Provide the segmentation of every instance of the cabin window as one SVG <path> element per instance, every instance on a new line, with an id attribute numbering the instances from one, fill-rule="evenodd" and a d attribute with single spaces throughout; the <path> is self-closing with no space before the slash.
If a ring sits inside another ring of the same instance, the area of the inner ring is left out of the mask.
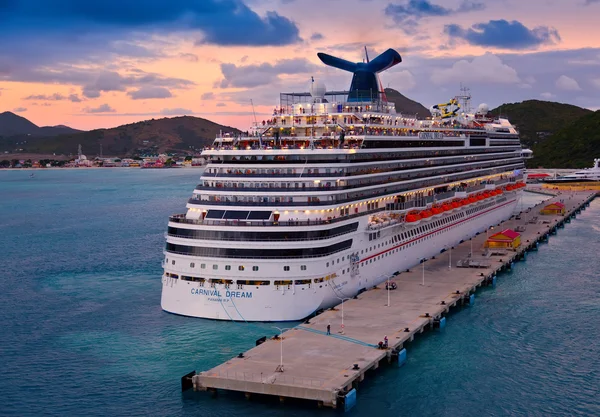
<path id="1" fill-rule="evenodd" d="M 284 266 L 283 269 L 285 271 L 290 271 L 290 266 Z"/>

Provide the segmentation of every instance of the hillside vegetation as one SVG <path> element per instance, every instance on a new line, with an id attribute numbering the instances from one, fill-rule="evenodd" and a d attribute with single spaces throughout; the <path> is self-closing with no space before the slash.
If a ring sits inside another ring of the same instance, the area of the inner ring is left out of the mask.
<path id="1" fill-rule="evenodd" d="M 188 116 L 155 119 L 124 125 L 108 129 L 98 129 L 90 131 L 70 134 L 64 134 L 52 137 L 27 137 L 27 143 L 21 145 L 23 152 L 45 154 L 73 154 L 77 152 L 78 145 L 81 144 L 84 152 L 89 156 L 98 154 L 102 144 L 103 155 L 122 156 L 143 153 L 158 153 L 199 149 L 212 143 L 219 132 L 241 133 L 238 129 L 218 124 L 205 119 Z"/>
<path id="2" fill-rule="evenodd" d="M 533 147 L 544 142 L 549 137 L 554 133 L 584 116 L 589 115 L 592 111 L 572 105 L 554 102 L 535 100 L 529 100 L 518 103 L 512 103 L 504 104 L 491 111 L 495 116 L 500 115 L 509 119 L 511 123 L 517 126 L 519 130 L 522 143 L 528 147 Z"/>
<path id="3" fill-rule="evenodd" d="M 0 137 L 8 137 L 22 135 L 26 136 L 30 135 L 37 136 L 55 136 L 61 134 L 80 132 L 81 131 L 65 126 L 50 126 L 40 127 L 23 117 L 8 111 L 0 113 Z"/>
<path id="4" fill-rule="evenodd" d="M 534 153 L 534 157 L 528 165 L 532 167 L 542 166 L 548 168 L 578 168 L 591 167 L 593 163 L 593 158 L 600 158 L 600 111 L 591 112 L 559 130 L 555 133 L 533 148 Z"/>
<path id="5" fill-rule="evenodd" d="M 389 88 L 385 88 L 385 93 L 387 98 L 389 102 L 393 102 L 395 106 L 396 112 L 401 113 L 408 115 L 414 115 L 418 114 L 418 118 L 423 119 L 432 115 L 426 107 L 419 103 L 406 97 L 396 90 Z"/>

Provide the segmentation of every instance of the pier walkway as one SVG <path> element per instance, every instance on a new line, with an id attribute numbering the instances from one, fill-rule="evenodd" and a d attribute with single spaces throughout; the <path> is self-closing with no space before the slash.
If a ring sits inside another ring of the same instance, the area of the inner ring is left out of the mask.
<path id="1" fill-rule="evenodd" d="M 446 313 L 455 306 L 474 302 L 474 294 L 479 286 L 496 284 L 497 273 L 512 267 L 512 263 L 523 258 L 526 251 L 537 249 L 538 242 L 545 240 L 594 198 L 594 192 L 563 192 L 554 199 L 562 199 L 567 209 L 565 216 L 540 216 L 539 211 L 543 203 L 499 225 L 496 230 L 508 228 L 521 230 L 521 246 L 515 251 L 498 251 L 486 256 L 483 247 L 486 237 L 485 232 L 427 261 L 393 277 L 390 281 L 397 285 L 397 289 L 388 291 L 383 284 L 344 302 L 343 311 L 340 305 L 311 318 L 309 322 L 283 332 L 283 339 L 270 339 L 244 353 L 242 357 L 233 358 L 210 370 L 185 377 L 195 390 L 207 390 L 215 392 L 219 389 L 243 392 L 248 397 L 257 394 L 276 396 L 283 402 L 287 397 L 316 401 L 321 406 L 350 408 L 356 401 L 356 388 L 367 371 L 377 369 L 380 364 L 396 361 L 401 365 L 406 359 L 405 344 L 413 340 L 416 334 L 435 327 L 444 327 Z M 378 349 L 378 343 L 384 340 L 386 335 L 390 344 L 387 349 Z M 457 263 L 465 264 L 467 259 L 479 267 L 457 267 Z M 279 366 L 283 347 L 283 369 Z M 331 336 L 326 333 L 328 323 L 331 327 Z"/>

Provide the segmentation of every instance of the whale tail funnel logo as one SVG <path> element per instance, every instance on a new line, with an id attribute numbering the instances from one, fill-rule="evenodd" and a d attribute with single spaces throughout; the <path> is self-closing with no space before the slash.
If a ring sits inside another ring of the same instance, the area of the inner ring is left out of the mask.
<path id="1" fill-rule="evenodd" d="M 348 97 L 349 102 L 371 101 L 378 98 L 379 94 L 383 92 L 377 74 L 390 68 L 403 61 L 398 52 L 392 49 L 388 49 L 377 57 L 369 61 L 367 56 L 367 62 L 362 62 L 354 63 L 328 54 L 322 53 L 317 54 L 320 60 L 325 64 L 329 66 L 353 73 L 352 81 Z"/>

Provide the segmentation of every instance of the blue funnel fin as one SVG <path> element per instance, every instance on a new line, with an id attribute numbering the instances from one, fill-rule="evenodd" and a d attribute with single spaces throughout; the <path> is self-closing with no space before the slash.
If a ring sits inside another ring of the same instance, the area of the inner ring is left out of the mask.
<path id="1" fill-rule="evenodd" d="M 400 54 L 396 51 L 390 48 L 366 64 L 366 70 L 376 73 L 384 71 L 396 65 L 402 61 Z"/>
<path id="2" fill-rule="evenodd" d="M 400 54 L 392 49 L 388 49 L 374 59 L 368 62 L 353 63 L 349 61 L 323 53 L 316 54 L 324 64 L 353 73 L 352 83 L 349 91 L 348 100 L 353 102 L 370 101 L 377 99 L 382 92 L 380 84 L 378 80 L 377 73 L 384 71 L 396 65 L 402 61 Z"/>
<path id="3" fill-rule="evenodd" d="M 318 53 L 317 55 L 321 60 L 324 64 L 340 69 L 350 72 L 355 72 L 357 68 L 357 64 L 328 54 L 322 53 Z"/>

